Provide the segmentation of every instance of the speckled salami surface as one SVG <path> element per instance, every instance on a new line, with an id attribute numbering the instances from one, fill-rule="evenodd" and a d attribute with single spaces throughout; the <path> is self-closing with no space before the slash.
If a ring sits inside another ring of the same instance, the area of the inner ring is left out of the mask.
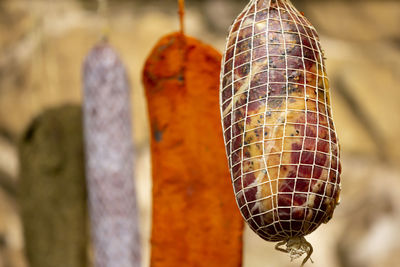
<path id="1" fill-rule="evenodd" d="M 340 184 L 340 174 L 339 147 L 331 110 L 329 84 L 324 61 L 324 56 L 316 30 L 304 16 L 288 0 L 252 0 L 236 19 L 230 29 L 222 64 L 220 94 L 220 103 L 224 137 L 234 191 L 241 212 L 248 225 L 262 238 L 269 241 L 303 240 L 303 236 L 313 232 L 321 223 L 329 221 L 339 200 Z M 310 252 L 311 248 L 306 247 L 304 252 Z"/>
<path id="2" fill-rule="evenodd" d="M 86 157 L 86 170 L 89 198 L 89 209 L 90 213 L 94 248 L 94 267 L 137 267 L 141 266 L 140 242 L 138 224 L 138 215 L 135 186 L 133 178 L 133 151 L 131 121 L 130 91 L 125 69 L 115 50 L 106 42 L 100 42 L 90 51 L 84 63 L 83 70 L 84 100 L 83 108 Z"/>

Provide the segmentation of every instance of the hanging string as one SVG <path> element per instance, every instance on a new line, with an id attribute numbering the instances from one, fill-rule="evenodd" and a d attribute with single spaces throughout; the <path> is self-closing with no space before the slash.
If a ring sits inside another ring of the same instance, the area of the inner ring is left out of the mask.
<path id="1" fill-rule="evenodd" d="M 180 32 L 183 36 L 184 34 L 184 12 L 185 4 L 184 0 L 178 0 L 179 10 L 178 12 L 180 21 Z"/>
<path id="2" fill-rule="evenodd" d="M 108 37 L 110 30 L 108 16 L 108 0 L 97 0 L 98 4 L 98 8 L 97 11 L 98 15 L 101 19 L 102 28 L 101 31 L 101 39 L 106 40 L 108 39 Z"/>
<path id="3" fill-rule="evenodd" d="M 184 0 L 178 0 L 178 10 L 180 25 L 180 30 L 178 36 L 178 43 L 180 47 L 179 51 L 183 60 L 182 62 L 186 62 L 187 56 L 187 49 L 186 42 L 187 40 L 185 36 L 184 25 L 184 12 L 185 4 Z M 182 80 L 186 79 L 185 78 L 185 74 L 184 76 L 185 70 L 185 64 L 182 64 L 181 68 L 181 72 Z"/>

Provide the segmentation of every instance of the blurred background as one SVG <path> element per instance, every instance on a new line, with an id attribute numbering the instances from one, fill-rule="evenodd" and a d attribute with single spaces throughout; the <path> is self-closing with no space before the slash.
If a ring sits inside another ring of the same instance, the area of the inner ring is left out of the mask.
<path id="1" fill-rule="evenodd" d="M 341 204 L 336 210 L 333 219 L 307 238 L 314 245 L 313 266 L 336 267 L 373 267 L 400 266 L 400 89 L 400 1 L 313 0 L 291 0 L 305 14 L 318 30 L 327 60 L 327 68 L 331 83 L 334 118 L 340 140 L 343 170 Z M 21 169 L 19 150 L 24 152 L 22 138 L 29 136 L 29 127 L 37 117 L 65 106 L 79 106 L 82 98 L 81 67 L 85 55 L 101 36 L 104 20 L 97 12 L 97 0 L 0 0 L 0 267 L 27 267 L 21 212 L 19 180 Z M 145 266 L 149 264 L 149 238 L 151 219 L 151 188 L 149 138 L 146 104 L 141 79 L 141 72 L 146 57 L 160 37 L 178 29 L 177 5 L 175 0 L 109 0 L 109 40 L 119 53 L 127 68 L 132 87 L 134 138 L 137 150 L 136 180 L 139 196 L 141 228 Z M 186 0 L 186 33 L 212 45 L 222 52 L 229 25 L 248 1 L 244 0 Z M 298 266 L 299 262 L 290 263 L 288 256 L 273 250 L 274 244 L 263 241 L 246 228 L 244 239 L 244 267 L 275 267 Z"/>

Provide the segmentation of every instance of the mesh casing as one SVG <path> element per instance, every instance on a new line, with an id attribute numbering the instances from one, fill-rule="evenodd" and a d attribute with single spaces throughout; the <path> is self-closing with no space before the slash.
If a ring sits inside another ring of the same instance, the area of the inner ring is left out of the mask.
<path id="1" fill-rule="evenodd" d="M 324 62 L 324 57 L 316 30 L 304 16 L 287 0 L 252 0 L 236 19 L 231 27 L 222 63 L 220 97 L 221 113 L 224 137 L 234 191 L 239 209 L 249 226 L 262 238 L 269 241 L 285 241 L 311 233 L 323 222 L 327 222 L 331 217 L 339 198 L 341 168 L 339 158 L 339 147 L 331 110 L 328 79 Z"/>

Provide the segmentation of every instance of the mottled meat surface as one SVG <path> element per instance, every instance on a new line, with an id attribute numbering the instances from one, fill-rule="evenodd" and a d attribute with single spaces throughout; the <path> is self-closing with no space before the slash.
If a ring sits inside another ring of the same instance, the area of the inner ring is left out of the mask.
<path id="1" fill-rule="evenodd" d="M 340 174 L 339 147 L 331 110 L 329 86 L 323 55 L 317 32 L 307 19 L 287 0 L 252 0 L 232 24 L 228 38 L 222 65 L 220 93 L 221 112 L 224 137 L 234 191 L 239 208 L 245 220 L 258 235 L 269 241 L 282 241 L 292 237 L 303 236 L 312 232 L 322 223 L 330 219 L 338 202 L 340 190 Z"/>

